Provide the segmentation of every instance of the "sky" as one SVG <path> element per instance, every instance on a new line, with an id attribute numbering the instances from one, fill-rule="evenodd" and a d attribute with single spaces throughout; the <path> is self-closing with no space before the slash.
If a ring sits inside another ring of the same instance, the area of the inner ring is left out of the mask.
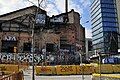
<path id="1" fill-rule="evenodd" d="M 69 3 L 68 7 L 68 11 L 71 11 L 69 10 L 74 9 L 74 11 L 79 13 L 80 15 L 81 20 L 80 18 L 80 24 L 82 24 L 86 31 L 85 30 L 86 35 L 86 38 L 91 38 L 92 34 L 91 31 L 93 30 L 91 30 L 90 15 L 90 8 L 91 0 L 68 0 L 68 5 Z M 0 15 L 7 13 L 23 8 L 33 5 L 37 5 L 38 4 L 37 2 L 38 0 L 0 0 Z M 61 14 L 59 13 L 64 13 L 65 11 L 65 5 L 64 7 L 65 3 L 65 0 L 44 0 L 43 1 L 41 4 L 41 8 L 47 11 L 49 16 L 56 15 Z M 41 2 L 42 0 L 40 0 Z"/>

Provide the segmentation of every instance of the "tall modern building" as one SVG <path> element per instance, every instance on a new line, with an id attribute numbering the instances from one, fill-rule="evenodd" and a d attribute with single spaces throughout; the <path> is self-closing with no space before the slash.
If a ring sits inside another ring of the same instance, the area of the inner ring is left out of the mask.
<path id="1" fill-rule="evenodd" d="M 116 0 L 117 12 L 118 17 L 119 29 L 119 35 L 120 33 L 120 0 Z M 118 41 L 119 53 L 120 51 L 120 34 L 118 37 Z"/>
<path id="2" fill-rule="evenodd" d="M 91 5 L 91 14 L 92 30 L 92 39 L 93 43 L 92 41 L 94 51 L 98 51 L 97 52 L 113 54 L 117 53 L 118 49 L 118 33 L 117 35 L 118 29 L 118 25 L 119 27 L 118 22 L 117 11 L 116 4 L 116 0 L 93 0 L 92 4 Z"/>

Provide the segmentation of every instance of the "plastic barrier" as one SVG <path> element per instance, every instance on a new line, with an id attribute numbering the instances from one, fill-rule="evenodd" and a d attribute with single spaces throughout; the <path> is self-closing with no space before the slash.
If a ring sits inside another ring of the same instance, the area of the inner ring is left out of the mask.
<path id="1" fill-rule="evenodd" d="M 23 62 L 25 63 L 18 63 L 19 69 L 20 70 L 24 70 L 28 69 L 29 66 L 27 62 Z"/>
<path id="2" fill-rule="evenodd" d="M 89 64 L 85 65 L 78 65 L 76 66 L 77 72 L 76 70 L 77 74 L 87 74 L 85 75 L 92 74 L 94 71 L 94 67 L 91 65 L 87 65 Z"/>
<path id="3" fill-rule="evenodd" d="M 41 74 L 45 74 L 48 75 L 46 74 L 54 75 L 52 74 L 63 75 L 68 75 L 72 74 L 70 75 L 77 74 L 82 74 L 89 75 L 95 73 L 99 73 L 100 65 L 96 64 L 85 64 L 83 65 L 64 65 L 50 66 L 36 66 L 35 71 L 36 69 L 36 73 L 37 75 Z M 101 64 L 101 73 L 107 73 L 105 74 L 110 73 L 112 74 L 114 72 L 115 73 L 119 73 L 120 71 L 120 65 L 116 65 L 106 64 Z"/>
<path id="4" fill-rule="evenodd" d="M 55 71 L 55 67 L 53 66 L 37 66 L 35 67 L 36 75 L 45 74 L 43 75 L 47 75 L 50 74 L 48 75 L 56 74 Z"/>
<path id="5" fill-rule="evenodd" d="M 4 74 L 9 74 L 14 72 L 18 72 L 19 70 L 19 66 L 18 65 L 6 64 L 0 64 L 0 71 L 6 73 Z"/>
<path id="6" fill-rule="evenodd" d="M 76 74 L 76 66 L 74 65 L 59 65 L 57 66 L 56 67 L 56 71 L 57 75 L 65 75 L 72 74 Z"/>
<path id="7" fill-rule="evenodd" d="M 116 73 L 120 73 L 120 65 L 112 65 L 113 69 L 113 72 Z"/>
<path id="8" fill-rule="evenodd" d="M 92 76 L 92 80 L 100 80 L 98 79 L 103 80 L 120 80 L 120 73 L 119 75 L 109 74 L 101 74 L 101 77 L 100 74 L 93 74 Z"/>
<path id="9" fill-rule="evenodd" d="M 101 64 L 101 73 L 113 73 L 113 68 L 111 64 Z M 99 69 L 100 69 L 100 65 L 96 65 L 98 66 L 94 66 L 95 72 L 95 73 L 99 73 L 100 72 Z"/>

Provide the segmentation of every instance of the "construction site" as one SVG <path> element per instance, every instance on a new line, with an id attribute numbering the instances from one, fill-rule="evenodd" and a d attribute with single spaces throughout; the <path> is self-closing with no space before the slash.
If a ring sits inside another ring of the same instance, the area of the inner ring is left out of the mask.
<path id="1" fill-rule="evenodd" d="M 73 9 L 72 8 L 69 12 L 68 9 L 68 0 L 65 0 L 65 12 L 57 15 L 50 16 L 48 15 L 46 10 L 42 9 L 41 8 L 41 3 L 45 0 L 38 0 L 38 5 L 35 5 L 19 9 L 15 11 L 0 15 L 0 80 L 31 80 L 29 79 L 36 80 L 61 80 L 59 79 L 68 80 L 116 80 L 120 80 L 120 63 L 119 65 L 120 60 L 116 58 L 116 63 L 111 61 L 109 61 L 113 63 L 105 63 L 106 58 L 104 61 L 100 58 L 104 58 L 100 55 L 99 54 L 98 57 L 90 61 L 90 57 L 86 58 L 86 48 L 85 27 L 83 27 L 80 21 L 81 17 L 81 15 Z"/>

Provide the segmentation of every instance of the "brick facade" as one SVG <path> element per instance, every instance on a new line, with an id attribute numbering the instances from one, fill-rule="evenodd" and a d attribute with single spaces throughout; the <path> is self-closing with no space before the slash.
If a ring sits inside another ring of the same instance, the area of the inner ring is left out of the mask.
<path id="1" fill-rule="evenodd" d="M 46 47 L 46 44 L 49 43 L 56 45 L 60 48 L 61 46 L 61 44 L 68 45 L 74 47 L 74 52 L 76 49 L 76 44 L 82 46 L 83 50 L 84 53 L 85 51 L 85 28 L 83 28 L 80 24 L 80 15 L 76 12 L 73 11 L 75 10 L 71 10 L 71 11 L 67 13 L 68 17 L 68 21 L 69 20 L 66 24 L 62 25 L 56 25 L 54 28 L 50 29 L 43 29 L 39 28 L 35 30 L 34 38 L 34 42 L 35 46 L 39 51 L 45 47 Z M 33 16 L 35 13 L 36 8 L 34 7 L 30 7 L 28 8 L 22 9 L 11 13 L 0 16 L 0 27 L 3 29 L 0 32 L 0 41 L 1 39 L 0 46 L 0 51 L 3 51 L 1 50 L 2 45 L 2 41 L 6 41 L 6 38 L 4 37 L 11 38 L 15 38 L 16 43 L 17 41 L 16 45 L 11 46 L 17 47 L 17 49 L 19 53 L 23 52 L 24 43 L 31 43 L 31 38 L 32 20 L 31 22 Z M 58 16 L 62 16 L 67 14 L 65 13 L 64 14 L 56 15 Z M 63 39 L 63 42 L 60 40 Z M 12 40 L 7 40 L 10 41 Z M 45 12 L 44 10 L 43 12 Z M 54 18 L 53 16 L 52 18 Z M 14 42 L 14 39 L 13 40 Z"/>

